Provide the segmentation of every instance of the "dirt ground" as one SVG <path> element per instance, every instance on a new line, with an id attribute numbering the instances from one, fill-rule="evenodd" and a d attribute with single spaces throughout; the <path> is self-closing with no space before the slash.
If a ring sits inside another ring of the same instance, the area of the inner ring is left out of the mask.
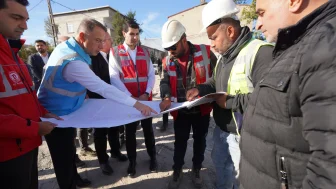
<path id="1" fill-rule="evenodd" d="M 153 119 L 153 127 L 155 135 L 156 143 L 157 159 L 159 166 L 157 173 L 150 173 L 149 168 L 149 157 L 146 151 L 142 129 L 137 130 L 137 161 L 136 174 L 134 178 L 127 177 L 126 171 L 128 166 L 128 161 L 124 162 L 119 162 L 112 158 L 109 159 L 111 167 L 113 168 L 114 172 L 111 176 L 106 176 L 101 172 L 97 158 L 89 156 L 79 156 L 86 163 L 86 167 L 82 168 L 78 168 L 78 171 L 83 178 L 87 178 L 93 183 L 89 188 L 94 188 L 105 189 L 109 188 L 126 189 L 166 189 L 171 178 L 173 161 L 174 139 L 173 121 L 171 116 L 169 116 L 169 126 L 165 132 L 160 132 L 159 127 L 162 123 L 162 117 Z M 42 145 L 39 149 L 39 158 L 38 162 L 39 178 L 39 189 L 55 189 L 59 188 L 55 176 L 51 159 L 47 145 L 44 140 Z M 210 189 L 214 188 L 215 178 L 215 174 L 211 158 L 211 150 L 213 145 L 212 136 L 213 130 L 215 126 L 213 119 L 211 119 L 207 140 L 207 145 L 205 153 L 205 159 L 203 163 L 203 168 L 201 173 L 204 183 L 203 189 Z M 192 131 L 191 132 L 187 150 L 185 157 L 185 164 L 183 170 L 183 179 L 180 185 L 179 189 L 189 189 L 194 188 L 191 178 L 191 174 L 193 150 L 193 146 Z M 159 100 L 159 77 L 156 75 L 156 83 L 152 93 L 156 94 L 154 100 Z M 91 148 L 94 149 L 92 136 L 89 136 L 89 143 Z M 125 144 L 122 148 L 122 153 L 126 155 Z M 80 151 L 78 147 L 76 151 Z"/>

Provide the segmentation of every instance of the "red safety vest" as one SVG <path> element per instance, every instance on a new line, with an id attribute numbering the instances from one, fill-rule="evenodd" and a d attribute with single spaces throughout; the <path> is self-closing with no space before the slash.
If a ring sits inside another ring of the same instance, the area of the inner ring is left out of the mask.
<path id="1" fill-rule="evenodd" d="M 210 78 L 211 78 L 212 73 L 210 63 L 210 46 L 206 45 L 194 45 L 194 46 L 196 50 L 194 53 L 194 66 L 196 77 L 196 84 L 200 84 L 204 83 Z M 171 101 L 176 102 L 177 102 L 177 81 L 176 68 L 175 64 L 170 64 L 169 60 L 171 59 L 168 55 L 163 61 L 164 68 L 166 69 L 168 74 L 170 77 L 171 99 Z M 210 113 L 212 110 L 212 105 L 210 103 L 206 104 L 200 105 L 201 115 L 205 115 Z M 174 121 L 177 117 L 178 111 L 174 111 L 170 112 L 174 119 Z M 168 67 L 165 65 L 169 65 Z"/>
<path id="2" fill-rule="evenodd" d="M 25 63 L 17 56 L 17 52 L 21 48 L 11 49 L 6 39 L 0 34 L 0 163 L 20 156 L 38 147 L 42 142 L 41 138 L 38 134 L 40 116 L 44 115 L 47 112 L 39 103 L 34 90 L 32 81 Z"/>
<path id="3" fill-rule="evenodd" d="M 149 52 L 144 50 L 144 49 L 137 45 L 136 61 L 135 65 L 129 54 L 126 50 L 122 44 L 118 46 L 113 48 L 112 52 L 114 57 L 116 58 L 118 64 L 122 71 L 120 77 L 123 82 L 128 90 L 134 97 L 138 97 L 146 92 L 148 80 L 148 75 L 150 63 L 150 59 Z M 150 93 L 149 100 L 152 101 L 152 93 Z"/>

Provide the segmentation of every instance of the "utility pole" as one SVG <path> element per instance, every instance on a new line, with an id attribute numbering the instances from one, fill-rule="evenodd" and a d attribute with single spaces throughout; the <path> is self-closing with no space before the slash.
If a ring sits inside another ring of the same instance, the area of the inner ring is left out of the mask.
<path id="1" fill-rule="evenodd" d="M 56 27 L 53 17 L 52 6 L 51 8 L 50 0 L 47 0 L 48 7 L 49 11 L 49 15 L 52 28 L 53 38 L 55 48 L 57 44 L 57 34 Z"/>

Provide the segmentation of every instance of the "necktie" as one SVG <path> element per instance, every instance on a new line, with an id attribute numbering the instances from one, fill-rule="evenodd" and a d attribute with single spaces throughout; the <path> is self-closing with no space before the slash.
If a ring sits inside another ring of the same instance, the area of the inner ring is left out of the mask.
<path id="1" fill-rule="evenodd" d="M 109 54 L 107 54 L 107 59 L 109 62 Z"/>

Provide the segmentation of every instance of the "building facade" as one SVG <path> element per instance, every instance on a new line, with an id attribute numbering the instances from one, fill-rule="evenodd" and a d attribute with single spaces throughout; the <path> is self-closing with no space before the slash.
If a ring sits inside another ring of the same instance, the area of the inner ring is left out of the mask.
<path id="1" fill-rule="evenodd" d="M 102 6 L 104 7 L 100 7 L 83 10 L 73 11 L 53 14 L 55 24 L 58 25 L 58 36 L 66 36 L 73 37 L 76 35 L 77 29 L 81 21 L 85 18 L 93 18 L 100 22 L 108 29 L 108 33 L 112 36 L 114 36 L 114 31 L 112 27 L 112 21 L 114 14 L 118 12 L 118 11 L 114 9 L 109 6 Z M 120 14 L 123 16 L 121 13 Z"/>
<path id="2" fill-rule="evenodd" d="M 201 4 L 188 9 L 177 13 L 172 15 L 168 17 L 168 20 L 177 20 L 179 21 L 185 26 L 186 30 L 187 39 L 193 43 L 196 44 L 210 44 L 210 42 L 206 33 L 206 32 L 201 33 L 202 27 L 203 29 L 202 18 L 202 11 L 207 2 L 201 0 Z M 239 19 L 240 18 L 242 10 L 249 5 L 236 5 L 239 7 L 240 11 L 237 15 Z M 251 30 L 252 28 L 252 23 L 248 24 L 244 22 L 240 22 L 242 26 L 248 26 Z"/>

